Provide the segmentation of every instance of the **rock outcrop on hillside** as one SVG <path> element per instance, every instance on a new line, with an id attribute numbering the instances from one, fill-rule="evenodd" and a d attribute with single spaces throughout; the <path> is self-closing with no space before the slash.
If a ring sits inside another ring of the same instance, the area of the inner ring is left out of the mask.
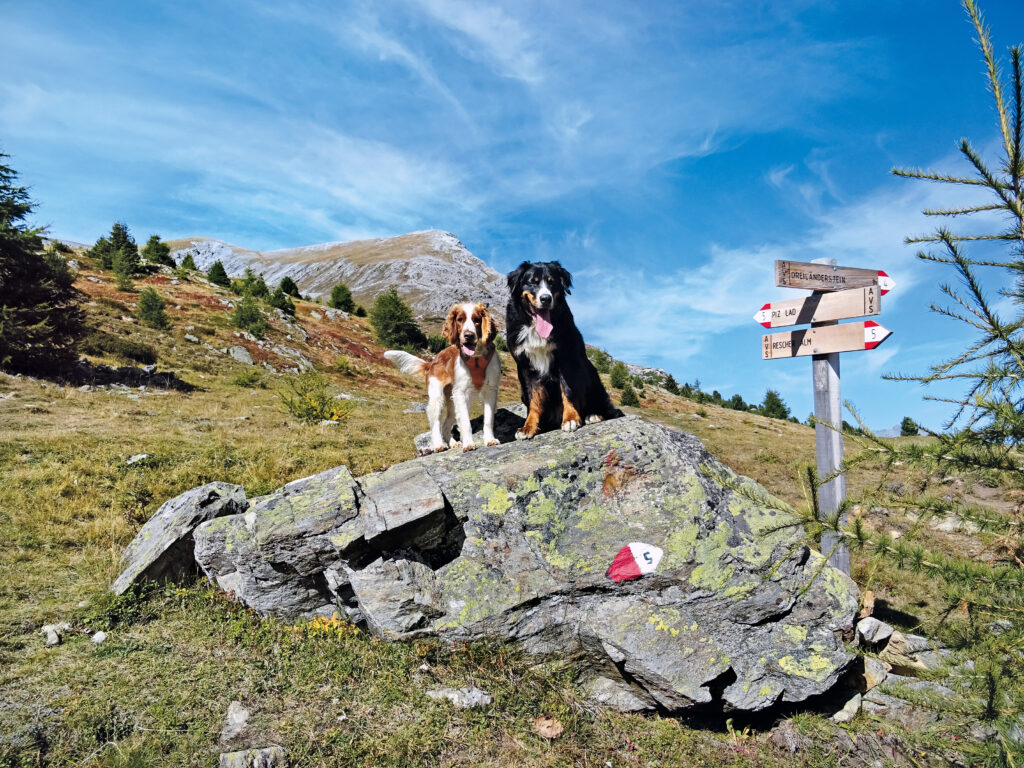
<path id="1" fill-rule="evenodd" d="M 329 297 L 334 284 L 345 283 L 352 291 L 355 299 L 368 307 L 376 296 L 393 286 L 421 318 L 443 318 L 454 301 L 485 302 L 502 318 L 507 300 L 506 278 L 469 252 L 454 234 L 437 230 L 429 230 L 387 238 L 347 242 L 338 242 L 264 252 L 249 250 L 210 238 L 188 238 L 172 242 L 172 255 L 178 261 L 190 251 L 198 267 L 204 271 L 219 259 L 231 277 L 241 276 L 247 267 L 263 274 L 268 284 L 275 285 L 287 274 L 295 281 L 304 295 Z"/>
<path id="2" fill-rule="evenodd" d="M 194 530 L 196 560 L 211 580 L 257 611 L 291 620 L 340 612 L 388 640 L 432 636 L 454 641 L 484 638 L 515 642 L 539 658 L 577 663 L 593 700 L 626 710 L 658 708 L 677 712 L 704 705 L 757 711 L 780 701 L 800 701 L 828 690 L 853 658 L 842 643 L 851 637 L 857 603 L 856 586 L 801 543 L 801 527 L 735 489 L 754 484 L 723 467 L 694 437 L 629 417 L 583 428 L 574 434 L 558 432 L 466 453 L 451 451 L 420 458 L 356 479 L 342 466 L 292 483 L 256 501 L 244 512 L 205 522 Z M 654 574 L 616 584 L 604 574 L 618 551 L 634 541 L 657 546 L 665 552 Z"/>

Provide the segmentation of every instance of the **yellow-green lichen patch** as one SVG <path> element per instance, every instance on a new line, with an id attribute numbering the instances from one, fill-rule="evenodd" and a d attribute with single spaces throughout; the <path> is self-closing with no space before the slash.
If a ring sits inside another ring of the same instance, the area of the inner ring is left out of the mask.
<path id="1" fill-rule="evenodd" d="M 478 498 L 487 499 L 482 508 L 483 512 L 492 515 L 503 515 L 512 505 L 511 494 L 505 489 L 500 487 L 493 483 L 485 483 L 479 490 L 477 494 Z"/>
<path id="2" fill-rule="evenodd" d="M 509 595 L 503 587 L 505 581 L 476 561 L 461 559 L 454 562 L 440 573 L 438 578 L 444 603 L 449 607 L 449 614 L 444 621 L 438 622 L 438 628 L 451 628 L 459 626 L 467 626 L 479 620 L 500 612 L 515 604 L 520 599 L 518 595 Z M 457 613 L 453 616 L 450 611 L 453 604 L 459 605 Z"/>
<path id="3" fill-rule="evenodd" d="M 577 523 L 576 528 L 584 532 L 602 532 L 607 531 L 608 527 L 616 522 L 612 513 L 607 509 L 601 505 L 596 503 L 591 503 L 582 510 L 579 523 Z"/>
<path id="4" fill-rule="evenodd" d="M 807 635 L 807 631 L 806 627 L 795 625 L 783 625 L 781 628 L 782 632 L 787 636 L 795 643 L 799 644 L 806 640 Z"/>
<path id="5" fill-rule="evenodd" d="M 667 570 L 681 567 L 693 561 L 694 557 L 694 549 L 700 529 L 695 523 L 689 523 L 672 531 L 667 538 L 663 547 L 664 553 L 663 568 Z"/>
<path id="6" fill-rule="evenodd" d="M 785 656 L 778 659 L 778 666 L 788 675 L 810 679 L 821 683 L 835 671 L 835 666 L 828 658 L 813 652 L 804 658 L 800 659 L 790 655 Z"/>

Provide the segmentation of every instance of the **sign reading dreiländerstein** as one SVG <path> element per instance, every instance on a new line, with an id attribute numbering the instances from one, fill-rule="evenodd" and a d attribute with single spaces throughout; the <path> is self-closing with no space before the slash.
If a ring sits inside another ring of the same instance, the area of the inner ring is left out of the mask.
<path id="1" fill-rule="evenodd" d="M 773 334 L 764 334 L 762 338 L 762 359 L 790 358 L 800 356 L 833 354 L 834 353 L 872 349 L 882 343 L 892 332 L 871 320 L 863 322 L 825 326 Z"/>
<path id="2" fill-rule="evenodd" d="M 876 285 L 884 296 L 895 284 L 884 271 L 878 270 L 838 266 L 816 263 L 775 260 L 776 285 L 780 287 L 799 288 L 820 291 L 835 291 Z"/>
<path id="3" fill-rule="evenodd" d="M 879 287 L 873 285 L 862 288 L 815 294 L 808 297 L 767 303 L 754 315 L 754 319 L 766 328 L 784 327 L 798 324 L 824 322 L 879 314 L 881 310 L 881 293 Z"/>

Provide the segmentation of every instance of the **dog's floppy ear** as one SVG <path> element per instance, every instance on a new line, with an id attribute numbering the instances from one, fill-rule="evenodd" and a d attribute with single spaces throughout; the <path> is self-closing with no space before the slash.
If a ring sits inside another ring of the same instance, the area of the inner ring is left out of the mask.
<path id="1" fill-rule="evenodd" d="M 493 343 L 495 338 L 498 334 L 498 328 L 485 304 L 478 304 L 477 309 L 481 314 L 481 331 L 484 343 L 489 344 Z"/>
<path id="2" fill-rule="evenodd" d="M 524 261 L 514 270 L 508 273 L 507 278 L 507 282 L 510 293 L 514 296 L 518 293 L 518 288 L 526 272 L 531 266 L 530 262 Z"/>
<path id="3" fill-rule="evenodd" d="M 550 268 L 552 273 L 557 276 L 562 286 L 564 293 L 567 295 L 571 294 L 570 288 L 572 287 L 572 279 L 571 275 L 558 261 L 550 262 Z"/>
<path id="4" fill-rule="evenodd" d="M 460 330 L 459 330 L 456 318 L 459 307 L 458 303 L 451 307 L 442 330 L 442 336 L 452 345 L 457 345 L 459 340 Z"/>

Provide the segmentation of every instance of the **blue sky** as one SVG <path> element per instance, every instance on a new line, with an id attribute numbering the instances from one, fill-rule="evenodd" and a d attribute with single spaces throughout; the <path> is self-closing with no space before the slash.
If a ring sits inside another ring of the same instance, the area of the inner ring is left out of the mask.
<path id="1" fill-rule="evenodd" d="M 576 275 L 573 309 L 586 338 L 625 360 L 667 368 L 679 379 L 759 402 L 768 386 L 777 389 L 802 420 L 812 408 L 810 363 L 807 359 L 761 362 L 754 313 L 764 302 L 794 295 L 773 285 L 773 260 L 833 257 L 843 264 L 884 269 L 897 281 L 879 320 L 895 334 L 875 351 L 842 355 L 843 392 L 877 429 L 910 417 L 940 427 L 948 408 L 923 401 L 919 386 L 881 381 L 882 372 L 921 372 L 966 337 L 956 326 L 927 311 L 948 272 L 916 261 L 903 236 L 932 229 L 921 208 L 963 201 L 947 190 L 890 176 L 893 165 L 957 168 L 956 141 L 965 135 L 993 156 L 995 121 L 973 32 L 959 4 L 943 0 L 828 2 L 473 2 L 469 0 L 397 0 L 393 2 L 0 2 L 4 45 L 0 50 L 0 147 L 38 201 L 37 220 L 62 237 L 91 243 L 116 220 L 126 221 L 137 237 L 207 235 L 259 250 L 439 228 L 452 231 L 478 256 L 503 272 L 525 259 L 559 259 Z M 991 0 L 982 5 L 999 52 L 1024 39 L 1024 2 Z"/>

